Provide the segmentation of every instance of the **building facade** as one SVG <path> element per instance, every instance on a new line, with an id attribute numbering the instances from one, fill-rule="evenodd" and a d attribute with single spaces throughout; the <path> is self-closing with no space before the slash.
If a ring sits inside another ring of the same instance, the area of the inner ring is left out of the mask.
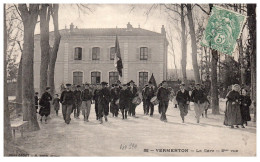
<path id="1" fill-rule="evenodd" d="M 55 68 L 55 86 L 57 91 L 61 84 L 71 83 L 73 84 L 80 85 L 86 82 L 93 84 L 99 83 L 106 80 L 110 85 L 119 79 L 123 83 L 133 80 L 138 85 L 142 86 L 147 83 L 150 77 L 153 73 L 157 83 L 158 83 L 167 78 L 167 52 L 168 44 L 164 27 L 161 28 L 161 33 L 158 33 L 140 28 L 133 28 L 129 22 L 126 28 L 114 28 L 92 29 L 82 29 L 74 28 L 73 24 L 70 25 L 70 29 L 66 29 L 60 30 L 61 35 L 61 39 L 57 58 Z M 41 54 L 40 43 L 40 35 L 35 35 L 34 74 L 34 80 L 35 90 L 39 92 L 40 82 L 40 63 L 41 59 L 40 52 Z M 114 59 L 116 34 L 118 37 L 121 56 L 123 64 L 123 76 L 119 78 L 118 73 L 114 66 Z M 53 38 L 53 31 L 50 34 L 50 44 L 52 44 Z"/>

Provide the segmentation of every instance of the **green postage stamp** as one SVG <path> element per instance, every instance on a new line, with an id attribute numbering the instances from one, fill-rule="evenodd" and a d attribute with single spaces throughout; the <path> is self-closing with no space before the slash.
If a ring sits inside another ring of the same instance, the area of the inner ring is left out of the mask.
<path id="1" fill-rule="evenodd" d="M 220 52 L 228 55 L 232 55 L 233 51 L 234 51 L 237 44 L 236 41 L 239 38 L 241 31 L 246 19 L 246 16 L 217 6 L 214 6 L 212 9 L 210 19 L 209 17 L 208 23 L 204 32 L 203 38 L 201 44 L 204 46 L 206 46 L 219 51 Z"/>

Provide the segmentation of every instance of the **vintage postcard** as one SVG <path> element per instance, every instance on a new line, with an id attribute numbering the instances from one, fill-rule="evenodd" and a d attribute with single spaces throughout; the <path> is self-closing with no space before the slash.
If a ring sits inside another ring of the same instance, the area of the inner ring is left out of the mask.
<path id="1" fill-rule="evenodd" d="M 226 156 L 235 157 L 256 157 L 256 19 L 257 4 L 224 4 L 171 3 L 127 4 L 96 4 L 80 3 L 76 4 L 50 3 L 18 3 L 3 3 L 4 61 L 4 151 L 4 157 L 104 157 L 110 156 L 117 157 L 157 156 L 172 157 L 178 156 L 185 157 L 195 156 L 206 157 Z"/>

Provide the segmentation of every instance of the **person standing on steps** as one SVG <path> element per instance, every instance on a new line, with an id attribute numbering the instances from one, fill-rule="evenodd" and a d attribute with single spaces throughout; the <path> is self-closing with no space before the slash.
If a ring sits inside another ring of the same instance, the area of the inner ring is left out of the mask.
<path id="1" fill-rule="evenodd" d="M 180 110 L 180 115 L 182 119 L 183 124 L 184 122 L 184 118 L 188 113 L 188 107 L 190 100 L 190 96 L 188 91 L 186 90 L 185 89 L 185 85 L 183 82 L 180 86 L 180 90 L 177 92 L 176 99 L 178 105 Z"/>
<path id="2" fill-rule="evenodd" d="M 89 85 L 87 82 L 84 86 L 84 90 L 82 91 L 81 96 L 82 103 L 81 105 L 82 113 L 84 117 L 84 121 L 88 122 L 90 112 L 91 108 L 92 93 L 89 87 Z"/>

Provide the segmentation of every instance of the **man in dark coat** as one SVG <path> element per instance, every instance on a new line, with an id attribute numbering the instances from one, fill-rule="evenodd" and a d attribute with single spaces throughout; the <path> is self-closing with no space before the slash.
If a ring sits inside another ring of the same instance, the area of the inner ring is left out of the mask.
<path id="1" fill-rule="evenodd" d="M 95 110 L 96 116 L 96 120 L 99 120 L 98 111 L 98 97 L 101 90 L 101 85 L 99 84 L 97 84 L 93 94 L 93 99 L 95 103 Z"/>
<path id="2" fill-rule="evenodd" d="M 112 112 L 113 118 L 114 116 L 117 117 L 118 115 L 119 108 L 118 105 L 116 103 L 116 102 L 119 98 L 120 89 L 118 84 L 114 84 L 114 88 L 111 89 L 111 101 L 110 108 Z"/>
<path id="3" fill-rule="evenodd" d="M 249 108 L 252 102 L 250 98 L 251 97 L 247 95 L 247 93 L 246 89 L 242 89 L 241 92 L 242 94 L 240 99 L 241 105 L 240 103 L 240 108 L 241 112 L 242 120 L 243 123 L 242 128 L 246 128 L 244 126 L 244 123 L 247 127 L 247 121 L 251 121 L 250 110 Z"/>
<path id="4" fill-rule="evenodd" d="M 161 117 L 160 120 L 166 122 L 167 122 L 166 113 L 168 106 L 169 102 L 169 98 L 170 92 L 167 87 L 167 83 L 168 82 L 164 81 L 162 82 L 162 86 L 158 89 L 157 98 L 159 100 L 159 104 L 161 113 Z"/>
<path id="5" fill-rule="evenodd" d="M 39 113 L 37 112 L 38 110 L 38 104 L 39 106 L 38 102 L 39 100 L 38 96 L 38 92 L 35 92 L 35 97 L 34 95 L 35 103 L 36 113 Z"/>
<path id="6" fill-rule="evenodd" d="M 82 104 L 81 102 L 82 113 L 84 117 L 84 121 L 88 122 L 89 121 L 88 119 L 90 114 L 91 104 L 92 97 L 92 93 L 91 91 L 88 83 L 86 83 L 84 87 L 84 89 L 81 94 L 81 96 Z"/>
<path id="7" fill-rule="evenodd" d="M 78 85 L 76 86 L 76 90 L 73 92 L 75 97 L 75 105 L 74 114 L 74 118 L 79 119 L 80 111 L 81 101 L 82 103 L 81 96 L 81 92 L 80 87 L 82 86 Z"/>
<path id="8" fill-rule="evenodd" d="M 128 87 L 130 94 L 130 101 L 129 105 L 130 103 L 129 110 L 129 115 L 133 115 L 131 116 L 136 117 L 136 111 L 135 113 L 136 106 L 133 102 L 132 104 L 133 99 L 138 96 L 138 94 L 137 87 L 135 85 L 133 80 L 132 80 L 128 83 Z"/>
<path id="9" fill-rule="evenodd" d="M 142 95 L 143 107 L 144 115 L 146 112 L 146 99 L 145 101 L 144 96 L 145 88 L 149 85 L 146 84 L 142 90 Z"/>
<path id="10" fill-rule="evenodd" d="M 203 90 L 202 91 L 201 87 L 199 83 L 196 83 L 195 89 L 193 90 L 191 95 L 191 99 L 194 103 L 194 108 L 196 116 L 197 122 L 198 124 L 200 121 L 200 115 L 201 117 L 203 113 L 206 108 L 207 108 L 208 104 L 207 96 Z"/>
<path id="11" fill-rule="evenodd" d="M 185 89 L 185 85 L 184 83 L 180 85 L 180 90 L 177 92 L 176 99 L 178 105 L 180 110 L 180 115 L 182 119 L 183 124 L 184 122 L 184 115 L 185 117 L 188 113 L 188 107 L 190 100 L 190 96 L 188 91 L 186 90 Z"/>
<path id="12" fill-rule="evenodd" d="M 127 84 L 123 84 L 122 87 L 121 91 L 120 89 L 119 100 L 119 107 L 121 111 L 122 115 L 122 119 L 127 119 L 127 111 L 129 111 L 129 105 L 130 107 L 129 101 L 130 103 L 130 97 L 131 95 L 129 90 Z"/>
<path id="13" fill-rule="evenodd" d="M 106 123 L 108 121 L 107 117 L 109 113 L 109 108 L 110 96 L 110 92 L 108 88 L 107 87 L 108 82 L 107 84 L 107 82 L 103 82 L 101 83 L 102 87 L 99 94 L 98 95 L 98 115 L 100 122 L 101 125 L 103 122 L 103 115 L 105 118 Z"/>
<path id="14" fill-rule="evenodd" d="M 50 114 L 50 101 L 52 100 L 52 96 L 50 94 L 50 87 L 46 87 L 46 91 L 42 94 L 40 101 L 40 103 L 39 103 L 41 107 L 39 113 L 41 117 L 40 121 L 42 122 L 42 117 L 45 116 L 45 123 L 47 123 L 47 118 Z"/>
<path id="15" fill-rule="evenodd" d="M 148 115 L 150 109 L 150 115 L 152 118 L 154 110 L 154 106 L 151 102 L 150 100 L 155 96 L 155 93 L 152 82 L 149 81 L 149 83 L 147 87 L 145 87 L 143 95 L 144 100 L 146 104 L 145 105 L 145 114 Z"/>
<path id="16" fill-rule="evenodd" d="M 66 91 L 63 91 L 60 98 L 60 102 L 62 103 L 62 111 L 63 117 L 64 119 L 66 124 L 69 124 L 71 120 L 71 117 L 70 116 L 72 112 L 72 108 L 75 101 L 75 98 L 74 94 L 71 90 L 71 84 L 66 84 Z"/>

